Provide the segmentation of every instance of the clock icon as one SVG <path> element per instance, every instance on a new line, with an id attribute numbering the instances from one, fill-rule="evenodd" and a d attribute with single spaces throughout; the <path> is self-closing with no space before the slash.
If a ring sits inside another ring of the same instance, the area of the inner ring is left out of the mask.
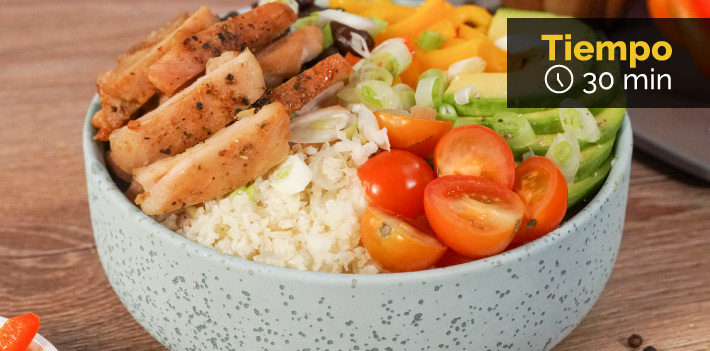
<path id="1" fill-rule="evenodd" d="M 545 84 L 548 90 L 553 93 L 558 94 L 562 94 L 568 91 L 572 86 L 574 82 L 574 77 L 571 70 L 564 65 L 559 64 L 553 66 L 548 69 L 545 75 Z M 563 82 L 568 75 L 569 77 L 569 84 L 564 84 Z"/>

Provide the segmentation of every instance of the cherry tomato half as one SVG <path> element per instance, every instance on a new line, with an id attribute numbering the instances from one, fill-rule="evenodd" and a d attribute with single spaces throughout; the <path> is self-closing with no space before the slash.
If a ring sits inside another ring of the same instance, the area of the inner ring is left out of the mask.
<path id="1" fill-rule="evenodd" d="M 518 230 L 525 210 L 524 204 L 515 193 L 496 182 L 482 177 L 470 176 L 443 176 L 429 183 L 426 188 L 424 204 L 428 220 L 437 237 L 443 241 L 449 248 L 467 257 L 486 257 L 500 253 L 507 247 Z"/>
<path id="2" fill-rule="evenodd" d="M 40 321 L 38 316 L 32 313 L 27 314 L 11 318 L 4 323 L 0 329 L 0 350 L 7 351 L 25 351 L 29 347 L 38 331 L 40 325 Z"/>
<path id="3" fill-rule="evenodd" d="M 390 272 L 402 272 L 422 270 L 430 268 L 436 263 L 446 250 L 446 246 L 439 242 L 434 236 L 429 234 L 412 221 L 394 213 L 368 206 L 361 220 L 361 241 L 374 261 L 382 268 Z"/>
<path id="4" fill-rule="evenodd" d="M 384 151 L 365 162 L 358 170 L 358 175 L 365 189 L 369 200 L 378 206 L 404 216 L 412 218 L 424 213 L 423 202 L 424 190 L 427 184 L 436 177 L 429 165 L 423 159 L 412 153 L 400 150 Z"/>
<path id="5" fill-rule="evenodd" d="M 522 244 L 536 239 L 555 229 L 563 219 L 567 209 L 568 189 L 564 176 L 550 159 L 539 156 L 534 156 L 519 164 L 516 170 L 515 184 L 513 190 L 520 198 L 525 205 L 525 213 L 520 229 L 513 240 L 513 242 Z"/>
<path id="6" fill-rule="evenodd" d="M 491 129 L 477 125 L 468 125 L 455 128 L 442 137 L 435 149 L 434 158 L 435 167 L 438 176 L 453 175 L 461 175 L 478 176 L 490 179 L 499 183 L 508 189 L 513 189 L 515 177 L 515 165 L 512 152 L 502 137 Z"/>
<path id="7" fill-rule="evenodd" d="M 453 122 L 449 121 L 433 120 L 428 120 L 379 111 L 374 113 L 377 118 L 380 128 L 386 128 L 390 143 L 393 148 L 405 150 L 414 153 L 423 158 L 433 155 L 436 146 L 441 137 L 453 128 Z"/>

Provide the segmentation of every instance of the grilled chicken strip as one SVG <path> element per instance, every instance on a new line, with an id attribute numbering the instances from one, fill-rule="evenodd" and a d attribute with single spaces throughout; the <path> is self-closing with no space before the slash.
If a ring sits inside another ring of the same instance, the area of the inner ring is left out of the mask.
<path id="1" fill-rule="evenodd" d="M 345 79 L 350 76 L 353 72 L 352 66 L 339 54 L 334 54 L 321 61 L 309 69 L 299 74 L 273 89 L 268 90 L 253 106 L 257 108 L 275 102 L 279 102 L 284 105 L 289 115 L 299 110 L 316 96 L 332 85 Z"/>
<path id="2" fill-rule="evenodd" d="M 282 83 L 284 79 L 292 77 L 300 72 L 302 64 L 311 60 L 318 56 L 322 50 L 322 31 L 316 25 L 308 25 L 276 41 L 262 50 L 257 54 L 257 58 L 264 73 L 264 77 L 267 88 L 272 88 Z"/>
<path id="3" fill-rule="evenodd" d="M 125 172 L 130 173 L 136 168 L 145 166 L 159 159 L 180 153 L 192 146 L 204 140 L 234 120 L 236 112 L 247 107 L 262 95 L 265 90 L 262 72 L 254 55 L 247 50 L 232 59 L 225 62 L 164 103 L 142 117 L 131 121 L 125 126 L 114 131 L 110 136 L 110 144 L 113 158 L 117 166 Z"/>
<path id="4" fill-rule="evenodd" d="M 275 103 L 264 107 L 253 116 L 246 117 L 219 131 L 204 142 L 193 147 L 178 155 L 160 160 L 146 167 L 135 169 L 134 180 L 140 187 L 133 184 L 132 188 L 142 188 L 143 192 L 134 200 L 146 214 L 153 215 L 161 214 L 217 198 L 257 178 L 285 160 L 289 151 L 289 116 L 281 104 Z"/>
<path id="5" fill-rule="evenodd" d="M 124 125 L 139 108 L 158 91 L 148 79 L 147 74 L 148 67 L 161 57 L 173 47 L 181 44 L 184 39 L 209 27 L 220 20 L 207 7 L 203 7 L 191 16 L 186 13 L 179 16 L 160 29 L 153 32 L 141 42 L 117 58 L 117 67 L 110 71 L 102 72 L 99 76 L 97 82 L 102 108 L 92 119 L 92 124 L 99 129 L 95 139 L 106 141 L 112 131 Z"/>
<path id="6" fill-rule="evenodd" d="M 265 4 L 243 14 L 215 24 L 203 31 L 185 39 L 183 43 L 173 48 L 150 67 L 148 74 L 149 80 L 160 90 L 168 94 L 172 94 L 186 83 L 203 72 L 207 62 L 210 58 L 219 56 L 226 51 L 241 51 L 248 48 L 254 51 L 266 46 L 283 33 L 296 19 L 296 14 L 286 5 L 280 2 Z"/>

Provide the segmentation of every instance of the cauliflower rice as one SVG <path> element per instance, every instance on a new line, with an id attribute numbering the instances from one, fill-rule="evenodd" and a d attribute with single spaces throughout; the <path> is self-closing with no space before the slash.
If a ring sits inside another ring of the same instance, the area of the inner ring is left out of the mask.
<path id="1" fill-rule="evenodd" d="M 254 180 L 253 199 L 245 192 L 237 192 L 220 199 L 207 202 L 196 210 L 187 226 L 181 228 L 177 224 L 180 214 L 172 214 L 160 221 L 168 228 L 194 241 L 223 253 L 270 265 L 295 269 L 337 273 L 379 273 L 378 268 L 373 263 L 367 251 L 360 243 L 360 219 L 367 205 L 364 190 L 357 175 L 357 167 L 379 148 L 372 141 L 362 145 L 356 133 L 355 138 L 342 140 L 331 145 L 326 142 L 319 150 L 312 146 L 293 145 L 290 152 L 305 162 L 313 172 L 312 180 L 305 190 L 292 194 L 286 194 L 275 189 L 271 184 L 278 180 L 274 171 Z"/>

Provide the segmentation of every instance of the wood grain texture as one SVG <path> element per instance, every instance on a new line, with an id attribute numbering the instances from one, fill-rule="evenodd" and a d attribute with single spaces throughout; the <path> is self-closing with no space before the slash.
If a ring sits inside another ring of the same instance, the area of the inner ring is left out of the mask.
<path id="1" fill-rule="evenodd" d="M 93 241 L 86 196 L 80 129 L 86 108 L 95 91 L 95 79 L 99 71 L 111 68 L 117 55 L 148 32 L 184 10 L 193 10 L 203 3 L 189 1 L 3 0 L 0 5 L 0 107 L 0 212 L 3 224 L 0 228 L 0 315 L 9 316 L 33 311 L 42 317 L 41 333 L 63 351 L 82 350 L 164 350 L 128 314 L 110 287 L 99 262 Z M 573 333 L 557 347 L 556 351 L 627 350 L 621 341 L 634 331 L 659 350 L 710 351 L 710 229 L 710 187 L 637 152 L 632 165 L 631 186 L 625 231 L 617 264 L 607 288 L 589 315 Z M 204 2 L 216 12 L 225 12 L 246 5 L 246 0 Z"/>

